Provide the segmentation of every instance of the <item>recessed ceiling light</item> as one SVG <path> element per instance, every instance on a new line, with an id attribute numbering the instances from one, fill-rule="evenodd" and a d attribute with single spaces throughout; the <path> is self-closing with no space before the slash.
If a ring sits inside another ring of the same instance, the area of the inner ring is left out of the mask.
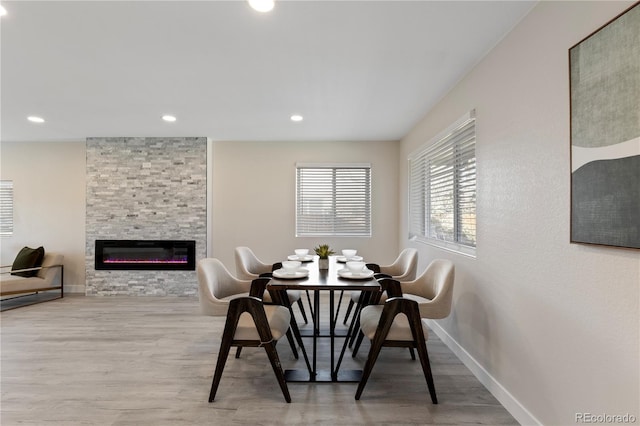
<path id="1" fill-rule="evenodd" d="M 162 118 L 165 121 L 170 122 L 174 122 L 176 121 L 176 117 L 171 115 L 163 115 Z"/>
<path id="2" fill-rule="evenodd" d="M 7 13 L 6 9 L 2 6 L 0 4 L 0 16 L 4 16 L 8 14 Z"/>
<path id="3" fill-rule="evenodd" d="M 34 123 L 44 123 L 45 121 L 43 118 L 35 116 L 31 116 L 27 117 L 28 120 Z"/>
<path id="4" fill-rule="evenodd" d="M 274 0 L 248 0 L 250 6 L 255 10 L 261 12 L 267 12 L 271 11 L 274 7 Z"/>
<path id="5" fill-rule="evenodd" d="M 296 115 L 292 115 L 290 118 L 292 121 L 297 122 L 303 121 L 303 117 L 301 115 L 295 114 Z"/>

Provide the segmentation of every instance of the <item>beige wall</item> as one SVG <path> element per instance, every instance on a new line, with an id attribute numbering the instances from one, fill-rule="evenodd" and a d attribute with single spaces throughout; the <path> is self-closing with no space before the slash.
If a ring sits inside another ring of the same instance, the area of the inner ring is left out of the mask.
<path id="1" fill-rule="evenodd" d="M 296 143 L 264 142 L 214 142 L 210 144 L 213 182 L 209 203 L 211 210 L 211 256 L 219 257 L 231 271 L 235 270 L 233 251 L 237 245 L 248 245 L 267 262 L 280 261 L 295 248 L 314 246 L 326 242 L 337 249 L 356 248 L 369 260 L 384 263 L 391 262 L 397 254 L 398 212 L 397 204 L 398 172 L 398 142 Z M 67 292 L 85 293 L 85 274 L 86 148 L 84 142 L 62 143 L 13 143 L 3 142 L 1 146 L 1 178 L 14 180 L 15 204 L 15 234 L 1 239 L 2 264 L 11 264 L 18 250 L 25 245 L 35 246 L 42 245 L 48 250 L 61 251 L 65 256 L 65 279 Z M 298 238 L 294 237 L 295 215 L 295 162 L 370 162 L 372 166 L 372 183 L 373 236 L 369 238 Z"/>
<path id="2" fill-rule="evenodd" d="M 327 243 L 336 249 L 355 248 L 368 260 L 386 264 L 396 258 L 398 251 L 398 168 L 398 142 L 213 142 L 213 149 L 212 256 L 217 257 L 231 270 L 235 271 L 234 254 L 235 246 L 248 246 L 265 262 L 270 263 L 282 260 L 296 248 L 312 248 L 320 243 Z M 370 162 L 372 169 L 372 217 L 373 229 L 371 238 L 295 238 L 295 166 L 297 162 Z"/>
<path id="3" fill-rule="evenodd" d="M 84 292 L 85 280 L 85 146 L 85 142 L 35 143 L 16 143 L 2 142 L 0 149 L 0 175 L 3 180 L 14 180 L 14 236 L 0 237 L 0 245 L 2 265 L 12 264 L 17 252 L 24 246 L 36 247 L 42 245 L 46 251 L 54 251 L 64 254 L 65 276 L 65 292 Z"/>
<path id="4" fill-rule="evenodd" d="M 450 258 L 457 264 L 453 316 L 436 324 L 439 333 L 522 423 L 554 425 L 575 424 L 576 413 L 639 415 L 639 325 L 640 251 L 569 244 L 570 191 L 568 49 L 629 6 L 629 2 L 540 2 L 522 22 L 401 141 L 400 182 L 406 182 L 406 156 L 473 107 L 477 109 L 477 259 L 473 259 L 407 241 L 406 187 L 401 185 L 400 244 L 419 248 L 421 268 L 435 257 Z"/>

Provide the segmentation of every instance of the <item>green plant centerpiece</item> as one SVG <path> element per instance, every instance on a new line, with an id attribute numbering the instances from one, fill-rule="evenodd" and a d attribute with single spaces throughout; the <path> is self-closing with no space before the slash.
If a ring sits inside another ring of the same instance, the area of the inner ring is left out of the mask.
<path id="1" fill-rule="evenodd" d="M 322 244 L 314 248 L 315 253 L 319 256 L 319 269 L 329 269 L 329 262 L 328 260 L 329 256 L 335 254 L 328 244 Z"/>

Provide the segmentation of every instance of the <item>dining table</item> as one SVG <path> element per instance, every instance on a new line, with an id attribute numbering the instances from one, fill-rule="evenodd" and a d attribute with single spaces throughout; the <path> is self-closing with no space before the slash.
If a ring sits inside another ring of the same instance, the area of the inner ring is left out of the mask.
<path id="1" fill-rule="evenodd" d="M 267 289 L 276 293 L 288 290 L 305 290 L 313 293 L 313 317 L 312 332 L 308 334 L 301 333 L 301 337 L 312 337 L 312 363 L 306 370 L 294 369 L 285 370 L 285 379 L 289 382 L 359 382 L 363 370 L 339 370 L 341 360 L 351 333 L 357 332 L 351 326 L 344 335 L 336 333 L 336 322 L 334 296 L 335 292 L 352 291 L 360 291 L 364 298 L 380 290 L 380 286 L 374 275 L 373 271 L 366 269 L 360 274 L 352 274 L 346 268 L 345 259 L 338 256 L 329 256 L 328 269 L 320 269 L 318 256 L 308 256 L 300 258 L 302 264 L 297 273 L 288 274 L 283 271 L 274 271 L 272 278 L 267 285 Z M 328 338 L 330 342 L 330 368 L 318 368 L 318 341 L 322 338 Z M 328 292 L 329 298 L 329 312 L 325 313 L 329 320 L 329 328 L 324 330 L 321 326 L 320 292 Z M 345 339 L 339 359 L 336 364 L 336 337 Z M 296 256 L 289 256 L 290 261 Z"/>

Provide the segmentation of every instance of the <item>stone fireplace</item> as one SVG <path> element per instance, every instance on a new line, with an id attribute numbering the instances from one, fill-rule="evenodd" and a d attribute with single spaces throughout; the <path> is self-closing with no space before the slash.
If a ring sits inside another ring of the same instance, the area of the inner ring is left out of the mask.
<path id="1" fill-rule="evenodd" d="M 196 261 L 206 256 L 207 205 L 207 145 L 206 138 L 87 138 L 86 240 L 86 295 L 158 295 L 197 296 Z M 186 264 L 180 259 L 180 253 L 189 255 L 188 248 L 165 251 L 167 242 L 193 241 L 193 254 Z M 145 242 L 153 242 L 157 245 L 151 253 L 141 253 L 148 248 Z M 115 258 L 105 262 L 104 249 Z M 173 260 L 166 260 L 167 253 L 177 254 Z M 153 259 L 154 254 L 165 258 Z M 103 253 L 98 253 L 98 245 Z"/>

